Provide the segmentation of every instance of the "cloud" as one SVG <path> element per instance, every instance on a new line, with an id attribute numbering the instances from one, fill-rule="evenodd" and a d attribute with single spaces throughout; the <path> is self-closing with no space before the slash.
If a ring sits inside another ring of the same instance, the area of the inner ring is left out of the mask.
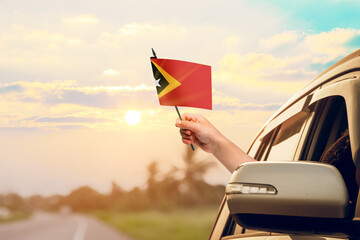
<path id="1" fill-rule="evenodd" d="M 242 108 L 244 103 L 251 103 L 247 106 L 261 109 L 264 104 L 273 103 L 284 102 L 303 87 L 307 82 L 313 79 L 320 73 L 340 59 L 360 47 L 360 30 L 356 29 L 348 29 L 336 28 L 326 32 L 316 33 L 312 32 L 286 31 L 279 34 L 271 35 L 258 41 L 258 47 L 256 51 L 242 53 L 234 51 L 224 55 L 218 62 L 218 67 L 213 70 L 213 87 L 218 90 L 234 96 L 241 96 L 242 103 L 237 103 L 238 107 Z"/>
<path id="2" fill-rule="evenodd" d="M 16 47 L 19 49 L 25 48 L 28 52 L 34 50 L 54 50 L 62 46 L 58 44 L 79 45 L 83 43 L 83 42 L 80 38 L 74 37 L 64 33 L 58 32 L 52 29 L 46 30 L 31 29 L 21 25 L 13 25 L 11 30 L 5 33 L 0 35 L 0 41 L 4 47 L 7 47 L 12 49 Z"/>
<path id="3" fill-rule="evenodd" d="M 360 30 L 355 29 L 351 29 L 335 28 L 328 32 L 323 32 L 316 34 L 308 34 L 305 38 L 303 43 L 305 49 L 310 51 L 310 53 L 316 56 L 312 62 L 315 63 L 320 63 L 324 64 L 335 60 L 340 57 L 344 56 L 344 54 L 349 52 L 349 46 L 347 46 L 348 41 L 349 42 L 356 37 L 360 36 Z"/>
<path id="4" fill-rule="evenodd" d="M 0 84 L 0 100 L 16 102 L 20 104 L 33 104 L 47 108 L 54 109 L 58 107 L 61 109 L 61 105 L 76 105 L 85 109 L 83 113 L 94 111 L 98 111 L 102 112 L 115 110 L 127 106 L 127 110 L 133 106 L 140 110 L 144 110 L 159 107 L 156 92 L 153 87 L 145 85 L 133 86 L 113 86 L 79 87 L 75 81 L 56 81 L 51 83 L 29 82 L 18 82 L 7 84 Z M 249 102 L 243 102 L 238 98 L 232 97 L 214 89 L 213 103 L 215 107 L 217 106 L 222 109 L 238 108 L 240 109 L 267 110 L 271 105 L 278 106 L 278 103 L 274 103 L 257 104 Z M 31 120 L 39 123 L 52 122 L 81 122 L 83 123 L 100 122 L 104 120 L 103 118 L 90 114 L 90 116 L 74 116 L 75 110 L 71 116 L 33 117 L 29 117 L 27 121 Z"/>
<path id="5" fill-rule="evenodd" d="M 260 42 L 260 46 L 262 47 L 271 49 L 274 48 L 287 44 L 292 44 L 297 42 L 299 33 L 295 31 L 286 31 L 279 34 L 273 35 L 272 37 L 265 39 L 261 39 Z"/>
<path id="6" fill-rule="evenodd" d="M 34 82 L 17 82 L 4 84 L 0 84 L 0 98 L 7 99 L 11 99 L 12 101 L 27 102 L 36 102 L 49 105 L 66 104 L 74 104 L 91 107 L 102 108 L 115 108 L 128 102 L 139 103 L 143 103 L 140 105 L 147 106 L 151 101 L 148 100 L 156 95 L 154 88 L 143 84 L 138 86 L 106 86 L 84 87 L 79 87 L 75 81 L 56 81 L 48 83 Z"/>
<path id="7" fill-rule="evenodd" d="M 303 81 L 308 79 L 308 80 L 312 79 L 316 77 L 318 73 L 317 71 L 308 71 L 301 69 L 299 70 L 278 70 L 271 73 L 265 73 L 261 75 L 261 78 L 268 81 L 272 81 L 276 82 L 283 81 Z"/>
<path id="8" fill-rule="evenodd" d="M 163 125 L 174 119 L 174 112 L 173 108 L 159 106 L 155 89 L 146 85 L 133 86 L 110 86 L 84 87 L 80 86 L 74 81 L 57 81 L 48 83 L 34 82 L 20 82 L 0 84 L 0 89 L 6 89 L 0 92 L 0 104 L 5 107 L 0 108 L 0 128 L 18 129 L 18 128 L 51 130 L 62 129 L 73 129 L 84 128 L 99 129 L 113 131 L 117 131 L 127 127 L 124 118 L 127 112 L 133 110 L 140 111 L 142 115 L 142 120 L 138 127 L 145 131 L 162 128 Z M 257 103 L 249 101 L 243 101 L 239 98 L 214 90 L 213 106 L 215 111 L 238 111 L 242 110 L 253 111 L 272 111 L 278 108 L 282 104 L 274 102 Z"/>
<path id="9" fill-rule="evenodd" d="M 285 55 L 273 53 L 255 52 L 243 54 L 233 53 L 228 54 L 221 58 L 218 63 L 219 67 L 213 72 L 213 80 L 214 88 L 230 94 L 240 96 L 244 102 L 253 103 L 257 105 L 248 105 L 248 107 L 260 109 L 265 108 L 274 108 L 270 106 L 279 106 L 278 103 L 284 102 L 303 87 L 305 83 L 317 76 L 318 72 L 311 68 L 312 60 L 310 56 L 306 52 L 290 52 Z M 269 103 L 277 103 L 264 106 Z"/>
<path id="10" fill-rule="evenodd" d="M 120 73 L 116 70 L 112 69 L 108 69 L 103 71 L 103 75 L 114 76 L 112 75 L 117 75 Z"/>
<path id="11" fill-rule="evenodd" d="M 58 129 L 65 130 L 71 130 L 84 129 L 88 128 L 88 127 L 81 125 L 70 125 L 72 124 L 63 125 L 59 124 L 61 125 L 47 126 L 42 126 L 40 125 L 32 127 L 33 126 L 27 126 L 29 127 L 24 126 L 20 126 L 18 127 L 14 126 L 0 127 L 0 130 L 4 132 L 18 132 L 22 133 L 27 132 L 37 132 L 45 130 L 47 131 L 60 130 Z"/>
<path id="12" fill-rule="evenodd" d="M 137 91 L 133 89 L 129 90 L 125 88 L 119 89 L 118 90 L 114 89 L 95 88 L 91 89 L 87 88 L 84 89 L 80 88 L 74 88 L 70 89 L 64 89 L 59 92 L 59 94 L 49 94 L 42 100 L 44 104 L 54 105 L 67 103 L 72 104 L 103 109 L 114 109 L 123 106 L 130 105 L 134 105 L 142 109 L 148 107 L 154 106 L 155 101 L 151 100 L 156 98 L 156 94 L 153 88 L 149 91 L 146 89 L 141 91 Z"/>
<path id="13" fill-rule="evenodd" d="M 20 85 L 16 84 L 5 84 L 2 86 L 0 86 L 0 94 L 4 94 L 16 92 L 21 92 L 25 89 Z"/>
<path id="14" fill-rule="evenodd" d="M 274 111 L 280 108 L 283 104 L 282 102 L 276 103 L 268 103 L 260 104 L 249 102 L 244 102 L 239 98 L 226 95 L 224 93 L 214 90 L 213 93 L 213 106 L 214 110 L 228 110 L 232 111 L 236 110 L 238 111 L 242 110 L 259 111 Z"/>
<path id="15" fill-rule="evenodd" d="M 98 118 L 90 118 L 78 117 L 70 116 L 66 116 L 64 117 L 42 117 L 35 120 L 35 122 L 44 123 L 89 123 L 100 122 L 111 121 L 110 119 Z"/>
<path id="16" fill-rule="evenodd" d="M 214 104 L 213 109 L 219 111 L 217 110 L 235 111 L 233 110 L 244 111 L 275 111 L 279 109 L 283 104 L 284 103 L 268 103 L 264 104 L 248 103 L 231 104 L 231 105 L 225 103 L 222 103 L 218 104 Z"/>
<path id="17" fill-rule="evenodd" d="M 55 76 L 64 76 L 79 70 L 80 63 L 90 65 L 86 59 L 78 59 L 87 56 L 78 53 L 85 46 L 85 41 L 79 34 L 74 35 L 68 32 L 60 32 L 59 29 L 34 29 L 27 26 L 19 25 L 14 24 L 7 32 L 0 32 L 0 44 L 2 47 L 0 57 L 0 67 L 9 73 L 14 72 L 18 75 L 31 77 L 28 79 L 20 79 L 23 80 L 38 80 L 46 76 L 54 76 L 50 79 L 59 79 Z M 0 82 L 5 82 L 8 74 L 4 74 Z"/>
<path id="18" fill-rule="evenodd" d="M 125 124 L 123 118 L 128 110 L 134 110 L 143 111 L 154 107 L 158 107 L 157 96 L 154 87 L 149 87 L 145 85 L 133 86 L 111 86 L 81 87 L 74 81 L 55 81 L 50 83 L 32 82 L 19 82 L 0 84 L 0 105 L 4 106 L 0 110 L 0 127 L 28 127 L 26 128 L 38 127 L 53 128 L 62 125 L 74 124 L 92 128 L 107 129 L 117 129 Z"/>
<path id="19" fill-rule="evenodd" d="M 271 54 L 263 53 L 249 53 L 242 55 L 236 53 L 228 54 L 219 61 L 220 68 L 226 70 L 234 70 L 246 72 L 254 72 L 270 70 L 276 69 L 283 68 L 289 63 L 288 59 L 284 58 L 278 58 Z"/>
<path id="20" fill-rule="evenodd" d="M 85 14 L 87 15 L 82 15 L 70 17 L 64 18 L 63 17 L 62 21 L 67 24 L 95 24 L 99 23 L 99 19 L 94 16 L 95 15 L 89 14 Z"/>
<path id="21" fill-rule="evenodd" d="M 233 48 L 238 46 L 241 42 L 242 38 L 238 36 L 233 36 L 235 35 L 231 36 L 230 36 L 226 38 L 221 41 L 221 45 L 222 45 L 227 48 Z"/>
<path id="22" fill-rule="evenodd" d="M 37 131 L 41 129 L 37 127 L 0 127 L 0 130 L 3 131 L 17 131 L 22 133 L 30 131 Z"/>
<path id="23" fill-rule="evenodd" d="M 213 73 L 213 87 L 227 94 L 221 98 L 214 95 L 214 109 L 250 109 L 264 111 L 273 109 L 286 100 L 307 82 L 318 74 L 319 67 L 313 63 L 322 63 L 346 54 L 350 48 L 346 44 L 352 45 L 358 35 L 358 30 L 350 29 L 334 29 L 325 33 L 302 32 L 296 30 L 284 31 L 277 29 L 262 33 L 264 29 L 251 32 L 232 27 L 225 28 L 217 24 L 185 24 L 181 22 L 164 21 L 152 22 L 148 20 L 113 23 L 97 14 L 72 16 L 58 20 L 44 27 L 33 25 L 13 25 L 0 32 L 0 44 L 2 52 L 0 56 L 0 66 L 8 72 L 19 73 L 16 81 L 10 84 L 5 75 L 1 80 L 0 89 L 0 105 L 5 106 L 0 113 L 0 117 L 7 111 L 14 115 L 18 115 L 19 125 L 22 117 L 39 116 L 52 119 L 71 116 L 75 118 L 102 118 L 97 113 L 109 116 L 111 111 L 120 114 L 135 107 L 142 110 L 159 108 L 156 93 L 153 87 L 143 83 L 152 83 L 150 63 L 146 60 L 151 54 L 150 48 L 154 47 L 160 57 L 182 59 L 212 65 Z M 76 81 L 52 81 L 52 79 L 76 79 Z M 76 116 L 76 112 L 89 113 L 85 116 Z M 9 118 L 3 118 L 0 123 L 9 122 Z M 321 48 L 321 41 L 330 49 Z M 46 124 L 32 120 L 32 124 Z M 232 100 L 232 95 L 241 97 Z M 344 40 L 339 39 L 341 35 L 345 36 Z M 109 123 L 102 122 L 102 127 Z M 99 83 L 108 85 L 102 87 Z M 336 40 L 330 41 L 333 36 Z"/>
<path id="24" fill-rule="evenodd" d="M 200 30 L 195 27 L 188 31 L 187 27 L 174 24 L 134 23 L 127 23 L 120 27 L 115 24 L 110 24 L 106 22 L 102 22 L 93 16 L 88 15 L 65 18 L 61 21 L 65 23 L 73 23 L 74 27 L 64 26 L 65 24 L 53 23 L 46 27 L 40 28 L 35 25 L 19 24 L 13 24 L 0 32 L 0 44 L 1 48 L 0 61 L 1 69 L 30 77 L 25 80 L 30 81 L 56 79 L 75 79 L 85 85 L 102 80 L 105 76 L 108 83 L 117 84 L 124 84 L 131 82 L 138 85 L 143 82 L 149 70 L 149 63 L 144 60 L 144 54 L 151 55 L 151 47 L 166 46 L 165 43 L 172 42 L 171 46 L 192 44 L 195 36 L 198 40 L 200 35 L 212 33 L 207 29 Z M 116 72 L 109 72 L 109 66 L 118 73 L 118 78 L 107 79 L 107 77 Z M 88 26 L 78 26 L 78 23 L 86 23 L 99 22 L 99 24 Z M 171 52 L 169 47 L 162 47 L 161 53 Z M 2 78 L 0 82 L 7 80 Z"/>
<path id="25" fill-rule="evenodd" d="M 228 83 L 234 83 L 258 87 L 261 85 L 271 81 L 276 82 L 283 81 L 285 77 L 297 76 L 294 78 L 287 78 L 286 80 L 290 82 L 297 81 L 305 81 L 301 76 L 306 76 L 312 75 L 316 72 L 311 72 L 301 69 L 297 69 L 297 65 L 306 60 L 306 56 L 302 55 L 283 57 L 277 57 L 271 54 L 265 53 L 250 53 L 243 55 L 232 53 L 223 57 L 219 62 L 220 67 L 214 74 L 215 78 Z"/>
<path id="26" fill-rule="evenodd" d="M 124 35 L 132 35 L 140 33 L 151 32 L 155 33 L 158 32 L 162 33 L 175 30 L 184 33 L 188 32 L 186 27 L 171 26 L 165 25 L 156 25 L 149 23 L 131 23 L 123 25 L 120 29 L 119 27 L 118 32 Z"/>

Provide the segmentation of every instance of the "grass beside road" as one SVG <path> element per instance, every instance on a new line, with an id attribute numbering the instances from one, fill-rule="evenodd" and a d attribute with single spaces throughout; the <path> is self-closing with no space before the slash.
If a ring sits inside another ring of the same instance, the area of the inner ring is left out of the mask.
<path id="1" fill-rule="evenodd" d="M 11 216 L 4 218 L 6 217 L 0 217 L 0 224 L 12 222 L 23 220 L 24 220 L 28 218 L 29 218 L 30 214 L 26 213 L 19 212 L 15 212 L 10 215 Z"/>
<path id="2" fill-rule="evenodd" d="M 138 240 L 166 240 L 170 239 L 177 240 L 186 240 L 191 239 L 204 240 L 208 239 L 212 225 L 215 219 L 218 210 L 218 206 L 213 207 L 186 209 L 176 209 L 168 211 L 151 210 L 145 211 L 120 213 L 99 211 L 92 214 L 118 229 L 122 232 Z"/>

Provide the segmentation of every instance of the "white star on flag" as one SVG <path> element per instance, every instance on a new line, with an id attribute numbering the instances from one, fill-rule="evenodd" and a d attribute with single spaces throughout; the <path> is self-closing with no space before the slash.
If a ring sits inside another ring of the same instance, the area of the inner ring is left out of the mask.
<path id="1" fill-rule="evenodd" d="M 159 83 L 161 79 L 161 78 L 157 79 L 156 78 L 155 83 L 156 87 L 161 87 L 161 85 Z"/>

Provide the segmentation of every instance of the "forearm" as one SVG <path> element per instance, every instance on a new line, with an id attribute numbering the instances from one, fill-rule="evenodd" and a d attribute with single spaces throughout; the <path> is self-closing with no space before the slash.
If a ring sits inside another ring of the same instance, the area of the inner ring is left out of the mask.
<path id="1" fill-rule="evenodd" d="M 176 126 L 180 128 L 180 133 L 182 137 L 182 141 L 186 144 L 194 143 L 195 144 L 205 151 L 211 153 L 231 172 L 235 171 L 238 166 L 244 163 L 249 162 L 256 161 L 248 155 L 237 146 L 228 139 L 221 134 L 210 122 L 202 116 L 190 114 L 183 114 L 183 120 L 177 119 Z"/>
<path id="2" fill-rule="evenodd" d="M 232 173 L 239 165 L 240 165 L 247 162 L 250 162 L 257 161 L 251 157 L 232 142 L 228 139 L 222 135 L 216 140 L 212 154 Z"/>

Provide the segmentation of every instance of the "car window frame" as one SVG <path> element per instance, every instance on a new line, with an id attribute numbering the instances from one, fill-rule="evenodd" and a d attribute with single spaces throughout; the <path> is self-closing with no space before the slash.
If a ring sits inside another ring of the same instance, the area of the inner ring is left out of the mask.
<path id="1" fill-rule="evenodd" d="M 254 155 L 254 158 L 258 160 L 266 160 L 268 156 L 269 152 L 269 144 L 271 146 L 282 124 L 290 119 L 296 115 L 302 112 L 309 115 L 307 116 L 303 125 L 305 125 L 307 124 L 310 112 L 308 105 L 313 95 L 309 94 L 295 103 L 283 112 L 272 119 L 265 124 L 259 135 L 257 137 L 253 142 L 248 151 L 248 152 L 252 152 L 254 150 L 253 147 L 258 145 L 259 146 Z M 273 130 L 272 136 L 265 142 L 261 141 L 266 138 Z M 292 160 L 293 160 L 297 150 L 298 150 L 298 144 L 296 145 Z M 304 126 L 302 128 L 300 131 L 300 139 L 304 130 Z M 260 146 L 255 142 L 260 141 Z"/>
<path id="2" fill-rule="evenodd" d="M 256 149 L 254 154 L 250 154 L 255 151 L 254 150 L 255 145 L 256 146 L 261 147 L 261 139 L 262 139 L 269 133 L 278 127 L 284 122 L 289 119 L 293 116 L 302 111 L 307 112 L 309 112 L 308 106 L 310 101 L 312 97 L 312 94 L 309 94 L 300 99 L 283 111 L 275 116 L 274 116 L 267 121 L 263 126 L 256 137 L 255 138 L 249 148 L 247 152 L 250 156 L 255 157 L 258 151 L 258 149 Z"/>
<path id="3" fill-rule="evenodd" d="M 310 122 L 300 149 L 299 153 L 300 155 L 298 159 L 302 161 L 319 161 L 321 158 L 315 159 L 314 154 L 315 150 L 314 149 L 318 147 L 318 139 L 324 126 L 330 111 L 332 111 L 334 106 L 334 98 L 340 97 L 344 103 L 346 117 L 348 112 L 346 105 L 345 99 L 341 96 L 328 96 L 330 97 L 319 100 L 316 105 L 313 106 L 313 118 Z M 324 150 L 328 147 L 329 143 L 329 139 L 337 139 L 337 137 L 332 137 L 329 135 L 326 143 L 323 148 Z M 335 118 L 338 118 L 338 115 L 336 113 Z M 347 120 L 347 127 L 348 125 L 348 118 Z M 311 139 L 311 141 L 308 140 Z"/>
<path id="4" fill-rule="evenodd" d="M 313 97 L 309 103 L 309 107 L 311 107 L 322 99 L 333 96 L 340 96 L 344 98 L 347 110 L 348 125 L 349 127 L 350 142 L 352 149 L 352 154 L 355 166 L 360 167 L 360 113 L 359 109 L 360 101 L 360 72 L 356 71 L 358 72 L 353 72 L 351 76 L 344 77 L 340 77 L 332 82 L 327 84 L 323 86 L 319 90 L 315 91 Z"/>
<path id="5" fill-rule="evenodd" d="M 315 149 L 319 147 L 318 145 L 320 134 L 322 134 L 324 122 L 316 118 L 325 118 L 325 121 L 328 121 L 327 116 L 330 113 L 328 112 L 333 110 L 334 99 L 339 98 L 343 101 L 343 105 L 338 107 L 338 111 L 345 111 L 346 118 L 347 122 L 347 129 L 350 129 L 350 124 L 349 117 L 351 114 L 349 109 L 348 102 L 344 96 L 339 94 L 330 95 L 326 96 L 322 94 L 322 98 L 315 98 L 314 102 L 310 104 L 313 109 L 312 116 L 313 120 L 310 121 L 307 132 L 304 137 L 302 141 L 299 153 L 299 160 L 304 161 L 313 161 L 317 162 L 320 161 L 320 156 L 316 159 L 314 159 L 314 155 Z M 339 136 L 336 137 L 329 135 L 334 133 L 334 126 L 336 127 L 335 131 L 339 134 L 339 130 L 343 129 L 342 123 L 336 122 L 343 117 L 337 113 L 336 113 L 332 120 L 334 125 L 332 126 L 328 137 L 327 137 L 325 146 L 322 147 L 324 152 L 331 143 L 332 145 L 331 138 L 334 142 Z M 359 190 L 357 199 L 353 206 L 354 210 L 353 220 L 360 221 L 360 192 Z M 354 133 L 350 138 L 351 151 L 352 147 L 351 137 L 354 137 Z M 317 113 L 321 109 L 321 113 Z M 325 106 L 327 109 L 322 108 Z M 314 133 L 311 132 L 315 129 Z M 308 136 L 311 134 L 313 136 Z M 311 139 L 311 142 L 308 140 Z"/>
<path id="6" fill-rule="evenodd" d="M 266 156 L 261 160 L 265 161 L 292 161 L 296 160 L 294 157 L 299 146 L 299 141 L 304 131 L 304 126 L 305 126 L 307 122 L 309 117 L 309 113 L 308 112 L 300 111 L 301 112 L 297 113 L 290 118 L 283 122 L 275 129 L 275 133 L 272 135 L 272 139 L 269 146 L 267 150 Z M 297 122 L 301 122 L 301 125 L 299 131 L 287 138 L 283 141 L 282 142 L 288 141 L 289 139 L 297 134 L 299 134 L 293 146 L 293 150 L 291 154 L 292 155 L 288 155 L 289 159 L 285 158 L 283 159 L 269 159 L 270 156 L 272 152 L 271 152 L 276 145 L 275 142 L 278 138 L 280 133 L 282 130 L 283 126 L 285 126 L 290 123 L 290 126 L 294 126 L 292 125 L 299 123 Z"/>

